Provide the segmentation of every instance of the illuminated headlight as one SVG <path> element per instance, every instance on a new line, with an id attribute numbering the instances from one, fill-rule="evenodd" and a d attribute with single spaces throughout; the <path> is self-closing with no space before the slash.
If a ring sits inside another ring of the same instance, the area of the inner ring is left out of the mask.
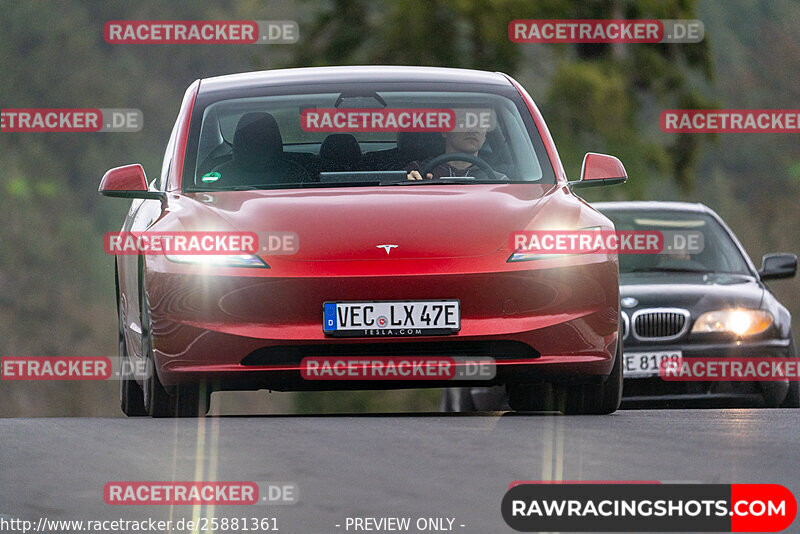
<path id="1" fill-rule="evenodd" d="M 507 262 L 513 262 L 537 260 L 550 259 L 559 258 L 567 256 L 571 256 L 571 254 L 544 254 L 540 253 L 526 252 L 522 249 L 520 249 L 511 254 L 511 255 L 507 260 Z"/>
<path id="2" fill-rule="evenodd" d="M 692 333 L 729 333 L 741 337 L 750 336 L 761 333 L 768 329 L 773 323 L 773 316 L 768 311 L 737 308 L 735 309 L 719 310 L 705 313 L 696 320 L 692 329 Z"/>
<path id="3" fill-rule="evenodd" d="M 165 257 L 172 262 L 205 266 L 226 267 L 243 267 L 270 268 L 259 256 L 249 254 L 237 255 L 207 255 L 203 254 L 193 255 L 171 255 L 169 254 Z"/>
<path id="4" fill-rule="evenodd" d="M 559 258 L 567 256 L 572 256 L 580 254 L 588 254 L 594 252 L 588 250 L 584 252 L 578 252 L 566 254 L 562 253 L 543 253 L 539 251 L 528 251 L 524 248 L 519 248 L 510 255 L 506 262 L 514 262 L 539 260 Z M 601 226 L 593 226 L 582 228 L 578 231 L 584 232 L 589 231 L 601 231 Z"/>

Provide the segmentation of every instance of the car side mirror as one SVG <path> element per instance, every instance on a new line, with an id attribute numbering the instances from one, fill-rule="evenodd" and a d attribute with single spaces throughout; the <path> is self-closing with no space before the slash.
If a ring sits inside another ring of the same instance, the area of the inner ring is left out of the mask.
<path id="1" fill-rule="evenodd" d="M 619 159 L 613 156 L 595 153 L 586 153 L 583 161 L 580 180 L 567 182 L 573 189 L 597 186 L 612 185 L 624 183 L 627 181 L 627 174 L 623 165 Z"/>
<path id="2" fill-rule="evenodd" d="M 119 167 L 113 168 L 106 172 L 102 179 L 98 190 L 102 195 L 110 197 L 153 199 L 161 200 L 163 204 L 166 200 L 166 193 L 159 191 L 152 191 L 148 190 L 146 176 L 144 170 L 140 164 L 132 164 Z"/>
<path id="3" fill-rule="evenodd" d="M 781 253 L 763 255 L 762 267 L 759 273 L 761 280 L 791 278 L 796 275 L 798 262 L 798 258 L 795 254 Z"/>

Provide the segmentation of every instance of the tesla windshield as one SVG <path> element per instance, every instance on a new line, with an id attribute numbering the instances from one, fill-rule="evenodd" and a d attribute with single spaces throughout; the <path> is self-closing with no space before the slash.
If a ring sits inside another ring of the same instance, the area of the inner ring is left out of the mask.
<path id="1" fill-rule="evenodd" d="M 193 183 L 187 185 L 187 190 L 232 190 L 304 186 L 370 185 L 447 183 L 512 182 L 555 183 L 554 175 L 543 144 L 530 118 L 528 110 L 502 95 L 478 92 L 430 91 L 373 91 L 368 88 L 348 91 L 238 98 L 216 101 L 203 110 Z"/>
<path id="2" fill-rule="evenodd" d="M 617 231 L 658 231 L 671 236 L 678 234 L 690 235 L 699 233 L 702 237 L 702 246 L 700 251 L 680 250 L 668 251 L 670 244 L 665 241 L 665 250 L 660 254 L 619 254 L 619 268 L 621 274 L 636 272 L 711 272 L 750 275 L 747 265 L 738 248 L 726 230 L 712 217 L 703 213 L 672 211 L 640 211 L 626 210 L 612 211 L 602 210 L 614 223 Z"/>

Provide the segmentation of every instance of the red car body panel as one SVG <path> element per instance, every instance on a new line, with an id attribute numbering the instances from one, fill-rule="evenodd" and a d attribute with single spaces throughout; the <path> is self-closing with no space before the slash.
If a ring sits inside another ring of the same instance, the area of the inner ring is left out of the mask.
<path id="1" fill-rule="evenodd" d="M 147 185 L 143 168 L 138 164 L 114 168 L 106 172 L 101 181 L 99 188 L 104 191 L 114 190 L 123 191 L 147 191 Z"/>
<path id="2" fill-rule="evenodd" d="M 240 363 L 249 353 L 262 347 L 302 344 L 393 343 L 398 339 L 334 339 L 323 335 L 321 324 L 323 301 L 458 298 L 461 302 L 461 330 L 457 334 L 423 338 L 429 343 L 485 339 L 522 341 L 541 354 L 535 363 L 553 373 L 608 374 L 616 341 L 618 295 L 616 259 L 599 254 L 516 263 L 506 262 L 512 252 L 505 237 L 518 228 L 548 226 L 548 217 L 577 228 L 595 225 L 559 185 L 477 185 L 420 187 L 390 192 L 369 188 L 202 193 L 187 195 L 172 203 L 174 218 L 163 218 L 151 227 L 153 231 L 185 229 L 170 224 L 181 220 L 202 221 L 219 228 L 222 219 L 230 230 L 290 230 L 298 234 L 299 253 L 289 256 L 262 256 L 271 269 L 215 268 L 210 272 L 203 267 L 175 264 L 160 256 L 147 256 L 147 287 L 150 300 L 156 360 L 165 386 L 179 382 L 184 373 L 207 378 L 223 374 L 287 369 L 280 365 L 245 366 Z M 389 256 L 374 243 L 398 243 Z M 532 362 L 497 360 L 499 365 L 528 365 Z M 296 213 L 314 213 L 314 218 L 298 219 Z M 552 190 L 540 197 L 542 189 Z"/>
<path id="3" fill-rule="evenodd" d="M 153 212 L 147 231 L 159 232 L 204 229 L 252 231 L 290 231 L 298 235 L 299 250 L 293 255 L 261 256 L 270 268 L 205 267 L 172 262 L 157 254 L 140 258 L 141 274 L 118 258 L 120 292 L 130 356 L 141 357 L 136 348 L 141 336 L 136 327 L 138 284 L 144 282 L 149 301 L 156 372 L 165 386 L 201 380 L 213 380 L 220 389 L 235 388 L 285 389 L 369 387 L 363 383 L 325 382 L 303 383 L 299 377 L 299 360 L 285 361 L 252 354 L 323 354 L 335 345 L 338 355 L 359 354 L 365 345 L 375 357 L 404 343 L 417 343 L 422 357 L 426 346 L 457 349 L 464 343 L 513 343 L 530 348 L 528 356 L 493 352 L 498 367 L 496 383 L 512 380 L 536 381 L 550 377 L 601 379 L 611 372 L 617 342 L 619 301 L 617 256 L 594 254 L 509 263 L 511 232 L 532 229 L 600 227 L 611 231 L 611 222 L 569 191 L 564 170 L 544 121 L 527 93 L 511 79 L 529 109 L 555 171 L 556 184 L 513 183 L 392 187 L 355 187 L 190 193 L 181 191 L 182 171 L 194 103 L 203 83 L 195 82 L 186 93 L 177 124 L 174 158 L 165 189 L 169 192 L 166 210 Z M 461 302 L 461 329 L 456 334 L 407 338 L 330 338 L 322 332 L 322 306 L 325 301 L 408 300 L 457 299 Z M 389 255 L 376 245 L 384 243 L 398 244 Z M 443 383 L 415 382 L 412 387 L 441 387 Z M 380 387 L 402 387 L 410 384 L 381 382 Z"/>

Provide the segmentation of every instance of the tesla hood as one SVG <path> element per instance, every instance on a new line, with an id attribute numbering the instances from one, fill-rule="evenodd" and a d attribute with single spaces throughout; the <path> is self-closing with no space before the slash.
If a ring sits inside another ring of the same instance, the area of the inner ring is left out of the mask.
<path id="1" fill-rule="evenodd" d="M 230 225 L 233 230 L 263 232 L 291 232 L 297 235 L 299 251 L 286 259 L 298 261 L 414 259 L 419 258 L 447 258 L 487 255 L 507 246 L 509 234 L 525 227 L 536 212 L 535 207 L 554 184 L 486 184 L 452 185 L 429 185 L 335 188 L 300 190 L 271 190 L 205 193 L 195 193 L 188 196 L 206 206 Z"/>

